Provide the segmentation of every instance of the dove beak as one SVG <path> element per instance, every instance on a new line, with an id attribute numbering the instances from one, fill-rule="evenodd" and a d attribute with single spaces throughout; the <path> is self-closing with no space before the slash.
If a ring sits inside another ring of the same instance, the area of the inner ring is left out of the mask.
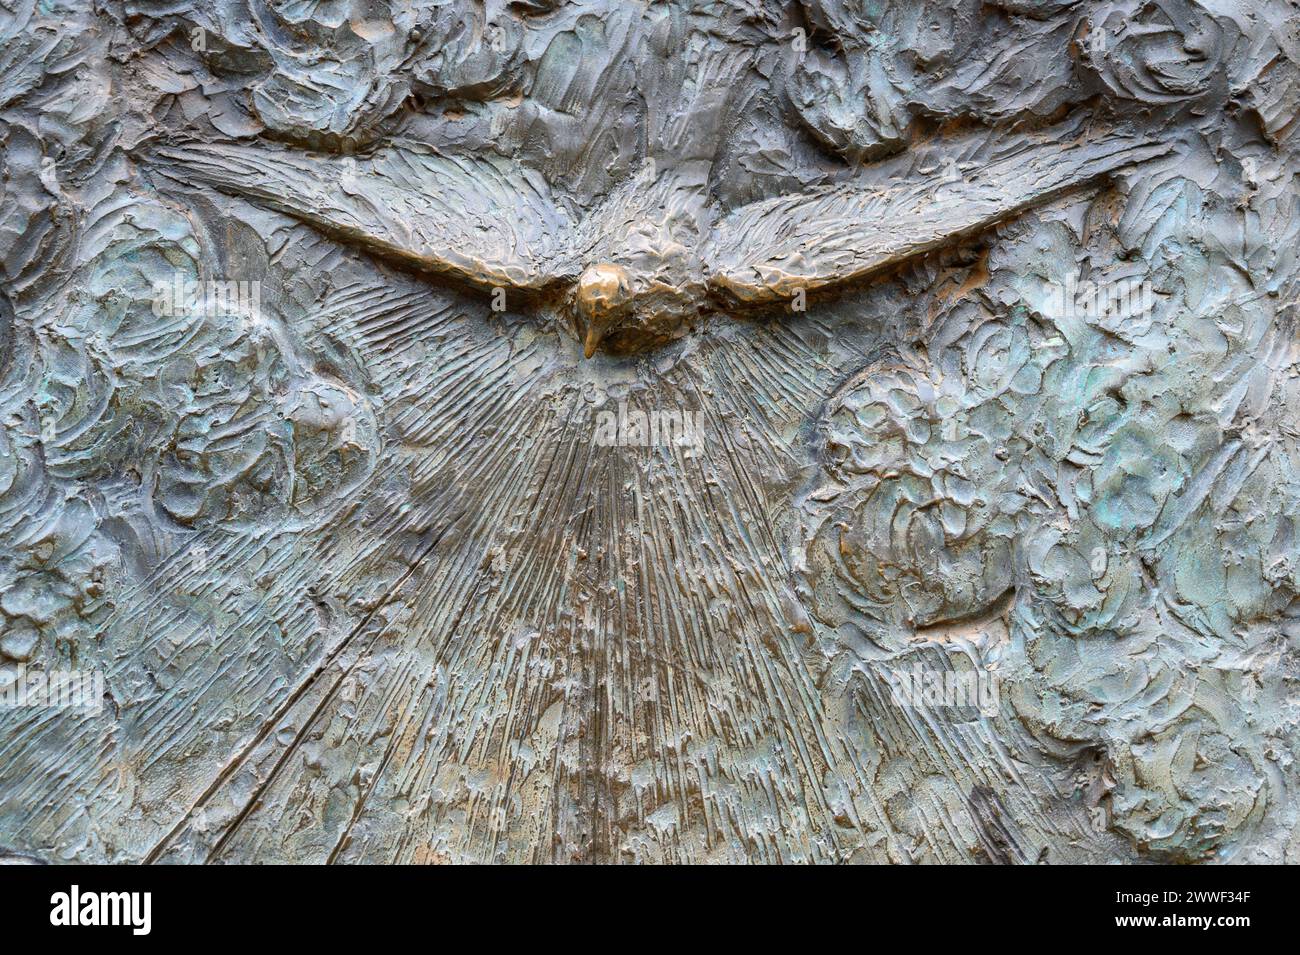
<path id="1" fill-rule="evenodd" d="M 593 357 L 602 339 L 602 334 L 596 327 L 592 326 L 587 329 L 584 344 L 584 358 L 589 359 Z"/>

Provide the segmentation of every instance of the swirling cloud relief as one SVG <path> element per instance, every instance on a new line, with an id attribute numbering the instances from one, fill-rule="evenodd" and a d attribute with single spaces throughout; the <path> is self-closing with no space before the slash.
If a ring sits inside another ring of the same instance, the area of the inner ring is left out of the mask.
<path id="1" fill-rule="evenodd" d="M 600 0 L 231 2 L 0 0 L 0 692 L 59 668 L 103 674 L 104 703 L 95 713 L 31 707 L 0 713 L 0 855 L 87 862 L 1296 862 L 1300 627 L 1297 121 L 1300 53 L 1294 10 L 1280 0 L 617 2 Z M 923 672 L 997 692 L 961 702 L 899 691 Z M 692 441 L 656 440 L 660 422 L 691 424 Z"/>

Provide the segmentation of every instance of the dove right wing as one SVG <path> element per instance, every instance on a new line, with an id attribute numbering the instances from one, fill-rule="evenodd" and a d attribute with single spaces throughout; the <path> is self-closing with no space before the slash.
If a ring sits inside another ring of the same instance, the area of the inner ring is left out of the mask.
<path id="1" fill-rule="evenodd" d="M 787 300 L 801 290 L 809 292 L 866 280 L 911 258 L 1010 218 L 1073 189 L 1084 186 L 1122 169 L 1171 152 L 1171 145 L 1115 133 L 1088 134 L 1081 132 L 991 138 L 961 174 L 947 181 L 940 175 L 902 174 L 887 178 L 875 170 L 861 178 L 809 192 L 777 197 L 741 207 L 718 223 L 704 251 L 714 286 L 740 302 L 758 304 Z M 955 156 L 950 152 L 951 168 L 956 169 Z"/>

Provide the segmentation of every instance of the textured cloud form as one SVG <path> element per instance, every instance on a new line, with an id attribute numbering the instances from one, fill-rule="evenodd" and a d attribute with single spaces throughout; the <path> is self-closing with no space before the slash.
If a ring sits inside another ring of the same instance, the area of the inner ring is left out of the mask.
<path id="1" fill-rule="evenodd" d="M 1296 138 L 1300 42 L 1288 4 L 1266 0 L 1121 2 L 504 2 L 128 3 L 0 2 L 0 691 L 36 669 L 103 672 L 102 712 L 0 711 L 0 853 L 53 861 L 1295 862 L 1299 632 Z M 890 687 L 915 666 L 997 678 L 997 711 L 896 701 Z M 704 432 L 695 444 L 597 441 L 598 415 L 623 408 L 688 415 Z M 647 303 L 584 359 L 584 268 L 611 263 L 611 290 Z M 159 307 L 160 290 L 230 290 L 183 308 Z"/>

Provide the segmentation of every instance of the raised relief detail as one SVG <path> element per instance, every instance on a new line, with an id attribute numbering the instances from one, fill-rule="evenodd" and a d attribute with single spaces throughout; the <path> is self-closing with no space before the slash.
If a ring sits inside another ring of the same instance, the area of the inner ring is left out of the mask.
<path id="1" fill-rule="evenodd" d="M 260 4 L 45 1 L 0 7 L 0 859 L 46 862 L 919 862 L 970 863 L 1295 862 L 1300 627 L 1297 115 L 1300 89 L 1295 13 L 1283 0 L 494 1 Z"/>

